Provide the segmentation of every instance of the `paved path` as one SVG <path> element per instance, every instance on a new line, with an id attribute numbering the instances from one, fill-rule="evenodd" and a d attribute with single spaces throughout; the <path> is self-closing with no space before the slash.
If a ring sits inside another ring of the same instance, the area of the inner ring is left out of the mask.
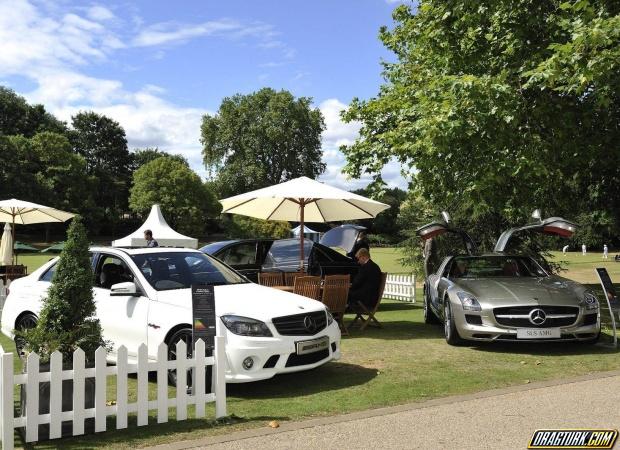
<path id="1" fill-rule="evenodd" d="M 620 428 L 620 372 L 616 371 L 559 382 L 544 382 L 464 396 L 455 397 L 334 417 L 287 424 L 277 429 L 264 428 L 191 442 L 173 444 L 164 448 L 206 448 L 210 450 L 263 449 L 327 449 L 339 447 L 350 449 L 380 448 L 399 449 L 525 449 L 534 430 L 538 428 L 589 428 Z"/>

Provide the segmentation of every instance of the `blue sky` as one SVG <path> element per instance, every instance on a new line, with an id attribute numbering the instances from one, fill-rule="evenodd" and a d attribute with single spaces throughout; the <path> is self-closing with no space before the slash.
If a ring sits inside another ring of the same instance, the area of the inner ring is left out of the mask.
<path id="1" fill-rule="evenodd" d="M 186 156 L 195 170 L 205 177 L 200 155 L 199 128 L 201 115 L 214 113 L 224 97 L 239 93 L 250 93 L 265 86 L 290 90 L 295 96 L 310 96 L 325 115 L 327 128 L 323 136 L 324 160 L 329 167 L 322 180 L 348 189 L 367 184 L 367 180 L 349 181 L 339 172 L 345 160 L 337 147 L 356 138 L 359 124 L 342 124 L 338 114 L 353 97 L 367 98 L 376 94 L 381 81 L 380 60 L 392 58 L 377 39 L 380 26 L 391 24 L 391 12 L 397 3 L 391 0 L 240 1 L 236 0 L 109 2 L 101 3 L 85 2 L 18 0 L 0 0 L 0 84 L 7 85 L 33 102 L 41 103 L 65 121 L 79 110 L 91 109 L 113 117 L 126 129 L 130 147 L 154 146 Z M 397 164 L 389 164 L 383 175 L 390 185 L 405 186 Z"/>

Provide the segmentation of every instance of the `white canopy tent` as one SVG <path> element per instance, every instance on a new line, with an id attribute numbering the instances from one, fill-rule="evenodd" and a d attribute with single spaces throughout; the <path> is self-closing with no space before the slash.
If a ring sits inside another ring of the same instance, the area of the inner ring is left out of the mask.
<path id="1" fill-rule="evenodd" d="M 310 239 L 315 242 L 319 242 L 321 233 L 312 229 L 311 230 L 308 226 L 304 226 L 304 236 Z M 300 236 L 301 229 L 301 225 L 298 225 L 298 226 L 290 230 L 292 234 L 295 238 Z"/>
<path id="2" fill-rule="evenodd" d="M 153 205 L 150 213 L 143 225 L 134 232 L 125 237 L 112 242 L 112 247 L 142 247 L 146 246 L 146 241 L 144 238 L 144 230 L 151 230 L 153 234 L 153 238 L 158 242 L 159 246 L 167 246 L 193 248 L 198 248 L 198 243 L 197 239 L 185 236 L 172 229 L 167 223 L 163 216 L 159 205 Z"/>

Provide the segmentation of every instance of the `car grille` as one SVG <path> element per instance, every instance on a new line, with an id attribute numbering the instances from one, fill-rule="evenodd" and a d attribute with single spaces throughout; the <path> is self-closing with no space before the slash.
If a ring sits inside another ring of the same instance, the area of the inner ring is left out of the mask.
<path id="1" fill-rule="evenodd" d="M 497 323 L 504 326 L 517 327 L 535 327 L 540 328 L 563 327 L 570 326 L 576 322 L 579 312 L 579 307 L 563 306 L 556 306 L 541 305 L 537 306 L 522 306 L 495 308 L 493 310 Z M 546 316 L 546 320 L 540 325 L 534 324 L 529 320 L 530 314 L 533 309 L 541 309 Z"/>
<path id="2" fill-rule="evenodd" d="M 280 335 L 291 336 L 312 336 L 326 328 L 327 322 L 327 317 L 325 311 L 315 311 L 317 312 L 312 312 L 274 318 L 272 321 L 276 329 Z M 307 327 L 306 325 L 310 322 L 314 322 L 314 326 Z"/>
<path id="3" fill-rule="evenodd" d="M 290 354 L 287 360 L 285 367 L 291 367 L 307 365 L 316 363 L 328 357 L 329 357 L 329 349 L 325 349 L 320 351 L 303 355 L 299 355 L 295 353 Z"/>

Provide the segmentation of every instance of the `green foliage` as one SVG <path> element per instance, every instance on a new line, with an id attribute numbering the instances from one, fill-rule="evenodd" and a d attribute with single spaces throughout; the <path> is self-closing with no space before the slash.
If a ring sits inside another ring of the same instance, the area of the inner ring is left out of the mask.
<path id="1" fill-rule="evenodd" d="M 153 204 L 159 204 L 166 219 L 172 227 L 183 233 L 191 234 L 203 232 L 206 218 L 218 215 L 220 211 L 220 206 L 213 193 L 194 171 L 190 169 L 185 162 L 179 161 L 176 157 L 162 156 L 144 165 L 134 172 L 129 205 L 132 210 L 141 214 L 147 214 Z"/>
<path id="2" fill-rule="evenodd" d="M 0 86 L 0 135 L 22 135 L 27 137 L 31 137 L 38 132 L 49 131 L 60 133 L 65 133 L 67 130 L 65 124 L 57 119 L 52 115 L 46 112 L 42 105 L 29 105 L 24 98 L 18 95 L 13 91 L 7 88 Z"/>
<path id="3" fill-rule="evenodd" d="M 132 158 L 132 172 L 138 169 L 144 165 L 160 157 L 164 156 L 172 158 L 178 161 L 183 163 L 189 167 L 189 164 L 186 158 L 181 155 L 177 154 L 170 154 L 166 152 L 160 150 L 156 148 L 144 148 L 140 149 L 137 149 L 131 154 Z"/>
<path id="4" fill-rule="evenodd" d="M 0 167 L 0 197 L 5 198 L 13 197 L 32 200 L 45 199 L 45 204 L 62 209 L 87 214 L 95 208 L 92 194 L 94 179 L 86 174 L 86 168 L 84 158 L 72 152 L 69 142 L 65 136 L 52 132 L 41 132 L 30 138 L 19 136 L 0 136 L 0 159 L 3 163 Z"/>
<path id="5" fill-rule="evenodd" d="M 377 192 L 369 188 L 365 188 L 352 191 L 355 193 L 390 205 L 390 208 L 380 213 L 373 220 L 361 220 L 356 222 L 368 228 L 372 234 L 368 234 L 371 241 L 380 239 L 378 235 L 383 235 L 381 242 L 385 244 L 389 243 L 391 244 L 399 242 L 402 229 L 401 223 L 398 221 L 398 217 L 401 205 L 407 196 L 407 192 L 399 188 L 385 188 L 381 189 Z"/>
<path id="6" fill-rule="evenodd" d="M 278 221 L 269 221 L 238 215 L 232 215 L 223 219 L 223 225 L 226 231 L 226 235 L 232 238 L 242 239 L 251 238 L 274 238 L 278 239 L 291 237 L 291 229 L 288 222 Z"/>
<path id="7" fill-rule="evenodd" d="M 238 94 L 223 100 L 216 116 L 204 115 L 201 130 L 205 168 L 217 175 L 217 184 L 220 197 L 225 197 L 272 185 L 301 176 L 306 176 L 314 179 L 325 170 L 325 164 L 321 162 L 321 134 L 325 127 L 321 111 L 311 108 L 311 99 L 306 97 L 294 98 L 290 92 L 264 88 L 249 95 Z"/>
<path id="8" fill-rule="evenodd" d="M 68 230 L 66 243 L 62 252 L 47 296 L 44 300 L 38 323 L 34 329 L 19 333 L 24 338 L 26 351 L 38 353 L 42 360 L 47 361 L 52 353 L 57 350 L 63 353 L 65 360 L 71 361 L 73 351 L 81 347 L 89 360 L 94 359 L 94 352 L 100 346 L 106 346 L 102 336 L 102 332 L 99 320 L 95 317 L 96 307 L 93 297 L 93 274 L 90 263 L 86 230 L 79 217 L 74 218 Z"/>
<path id="9" fill-rule="evenodd" d="M 348 163 L 345 171 L 356 177 L 365 172 L 379 174 L 382 167 L 394 157 L 409 169 L 412 184 L 424 200 L 431 203 L 436 214 L 444 208 L 469 230 L 480 231 L 485 250 L 508 225 L 526 222 L 531 211 L 539 206 L 545 214 L 562 215 L 573 219 L 582 213 L 601 218 L 611 214 L 615 233 L 620 229 L 620 106 L 617 75 L 620 71 L 618 15 L 620 5 L 616 2 L 597 0 L 571 2 L 524 0 L 483 3 L 458 0 L 422 0 L 415 14 L 405 5 L 394 10 L 394 28 L 381 30 L 381 41 L 396 55 L 396 62 L 384 64 L 385 83 L 376 97 L 366 102 L 355 98 L 343 118 L 362 121 L 361 136 L 352 146 L 343 147 Z"/>
<path id="10" fill-rule="evenodd" d="M 113 226 L 119 221 L 120 217 L 127 209 L 127 200 L 131 177 L 131 156 L 128 150 L 124 129 L 115 121 L 108 117 L 92 112 L 80 112 L 72 117 L 72 129 L 68 135 L 74 151 L 85 158 L 87 173 L 98 181 L 93 193 L 96 203 L 101 210 L 100 216 L 106 224 Z M 89 222 L 91 227 L 97 223 Z"/>

